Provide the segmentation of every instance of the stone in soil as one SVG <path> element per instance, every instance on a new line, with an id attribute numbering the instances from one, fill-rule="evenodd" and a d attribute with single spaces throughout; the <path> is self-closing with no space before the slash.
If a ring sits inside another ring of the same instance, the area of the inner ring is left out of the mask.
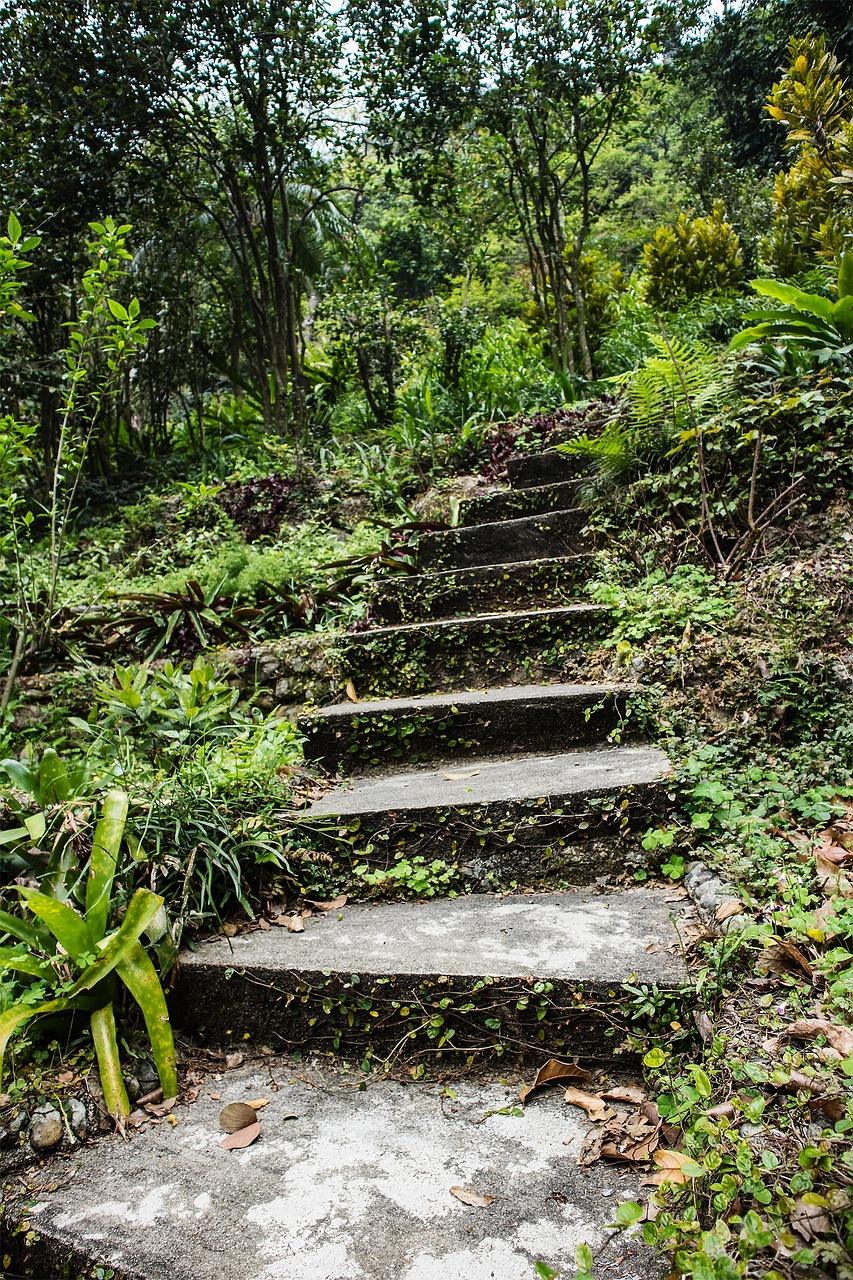
<path id="1" fill-rule="evenodd" d="M 535 1098 L 519 1114 L 517 1084 L 467 1080 L 446 1091 L 441 1086 L 366 1080 L 358 1074 L 269 1058 L 266 1062 L 208 1075 L 195 1103 L 176 1109 L 176 1126 L 165 1123 L 75 1153 L 55 1171 L 56 1190 L 41 1193 L 25 1214 L 39 1238 L 29 1259 L 67 1257 L 112 1267 L 137 1280 L 395 1280 L 530 1280 L 537 1260 L 564 1274 L 572 1274 L 576 1245 L 587 1242 L 607 1267 L 608 1280 L 661 1277 L 660 1261 L 637 1240 L 607 1231 L 620 1201 L 638 1196 L 638 1176 L 612 1164 L 580 1169 L 576 1159 L 589 1124 L 582 1112 L 565 1104 L 559 1089 Z M 219 1111 L 225 1102 L 270 1097 L 260 1114 L 261 1135 L 253 1146 L 233 1153 L 220 1149 Z M 496 1198 L 486 1209 L 468 1206 L 450 1194 L 455 1185 Z"/>

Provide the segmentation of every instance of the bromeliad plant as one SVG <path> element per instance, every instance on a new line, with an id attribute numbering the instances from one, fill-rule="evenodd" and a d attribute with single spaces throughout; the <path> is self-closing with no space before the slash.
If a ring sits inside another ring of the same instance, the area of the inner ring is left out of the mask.
<path id="1" fill-rule="evenodd" d="M 66 875 L 43 880 L 41 888 L 17 887 L 23 907 L 34 918 L 33 922 L 0 910 L 0 934 L 10 935 L 18 944 L 0 947 L 0 968 L 31 979 L 19 1001 L 0 1015 L 0 1071 L 6 1046 L 13 1034 L 35 1017 L 69 1011 L 88 1012 L 106 1108 L 119 1122 L 130 1113 L 130 1104 L 121 1071 L 115 1008 L 121 983 L 141 1008 L 165 1098 L 176 1096 L 178 1089 L 174 1043 L 162 984 L 141 939 L 144 933 L 154 941 L 166 933 L 164 899 L 145 889 L 138 889 L 128 903 L 120 924 L 115 920 L 117 899 L 113 891 L 128 805 L 127 793 L 115 789 L 105 795 L 96 827 L 85 882 L 70 865 Z"/>

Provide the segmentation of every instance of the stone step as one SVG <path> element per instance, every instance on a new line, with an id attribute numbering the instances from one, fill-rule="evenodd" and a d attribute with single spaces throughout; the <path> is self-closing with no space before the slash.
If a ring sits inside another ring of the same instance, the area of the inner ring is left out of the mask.
<path id="1" fill-rule="evenodd" d="M 654 747 L 626 747 L 499 758 L 473 758 L 409 770 L 356 777 L 348 788 L 331 790 L 305 808 L 285 815 L 291 846 L 321 853 L 336 866 L 338 880 L 353 868 L 353 883 L 393 887 L 402 876 L 418 881 L 418 867 L 431 867 L 430 892 L 458 887 L 491 889 L 559 887 L 623 876 L 649 864 L 638 838 L 669 806 L 665 782 L 671 767 L 665 755 Z M 397 866 L 404 859 L 412 870 Z"/>
<path id="2" fill-rule="evenodd" d="M 360 1061 L 367 1043 L 378 1061 L 397 1048 L 408 1059 L 431 1047 L 449 1061 L 470 1053 L 485 1059 L 502 1049 L 510 1060 L 545 1056 L 581 1053 L 585 1060 L 612 1059 L 614 1046 L 603 1034 L 625 1000 L 622 984 L 639 982 L 671 990 L 689 981 L 672 917 L 687 911 L 671 888 L 634 888 L 601 893 L 582 891 L 506 896 L 477 894 L 420 902 L 347 905 L 322 917 L 309 917 L 301 934 L 278 928 L 204 942 L 183 957 L 171 1003 L 177 1024 L 202 1036 L 206 1045 L 261 1044 L 272 1048 L 333 1050 Z"/>
<path id="3" fill-rule="evenodd" d="M 342 636 L 335 644 L 335 663 L 344 680 L 352 678 L 358 697 L 409 696 L 475 686 L 541 683 L 578 678 L 588 647 L 606 632 L 611 612 L 604 606 L 574 604 L 555 608 L 486 614 L 377 628 Z"/>
<path id="4" fill-rule="evenodd" d="M 572 480 L 559 483 L 520 489 L 510 489 L 484 495 L 460 503 L 459 526 L 469 526 L 568 509 L 575 507 L 579 480 Z"/>
<path id="5" fill-rule="evenodd" d="M 507 463 L 507 473 L 513 489 L 523 489 L 560 483 L 580 478 L 588 465 L 584 459 L 568 456 L 554 450 L 548 450 L 541 453 L 529 454 L 520 454 L 509 459 Z"/>
<path id="6" fill-rule="evenodd" d="M 426 1280 L 531 1280 L 541 1259 L 562 1276 L 574 1274 L 576 1245 L 586 1241 L 598 1258 L 606 1247 L 618 1200 L 641 1198 L 639 1175 L 604 1162 L 578 1168 L 577 1154 L 591 1125 L 580 1108 L 566 1106 L 561 1088 L 540 1091 L 521 1112 L 518 1078 L 456 1080 L 445 1090 L 434 1083 L 381 1079 L 338 1066 L 269 1055 L 250 1058 L 249 1042 L 242 1042 L 248 1061 L 226 1072 L 222 1060 L 194 1058 L 194 1101 L 180 1102 L 169 1123 L 154 1121 L 142 1129 L 74 1147 L 6 1205 L 4 1244 L 10 1275 L 49 1276 L 119 1274 L 131 1280 Z M 220 1150 L 219 1113 L 225 1102 L 270 1099 L 259 1115 L 262 1133 L 254 1144 L 236 1153 Z M 664 1259 L 633 1237 L 608 1251 L 607 1280 L 654 1280 L 665 1272 Z M 450 1191 L 459 1185 L 495 1197 L 486 1208 L 471 1208 Z"/>
<path id="7" fill-rule="evenodd" d="M 305 757 L 329 770 L 352 774 L 381 764 L 416 764 L 424 760 L 452 758 L 475 753 L 496 755 L 556 751 L 581 743 L 602 743 L 624 717 L 628 688 L 610 685 L 555 684 L 542 686 L 514 686 L 427 696 L 340 704 L 320 709 L 299 719 L 299 728 L 306 736 Z"/>
<path id="8" fill-rule="evenodd" d="M 421 535 L 417 548 L 417 563 L 420 570 L 460 568 L 561 557 L 589 549 L 583 531 L 587 518 L 586 512 L 578 508 L 458 528 Z"/>
<path id="9" fill-rule="evenodd" d="M 410 575 L 391 576 L 377 580 L 367 589 L 372 616 L 378 623 L 392 624 L 467 615 L 481 611 L 495 611 L 502 607 L 515 610 L 525 606 L 531 608 L 561 605 L 581 595 L 590 571 L 592 558 L 588 552 L 570 556 Z"/>

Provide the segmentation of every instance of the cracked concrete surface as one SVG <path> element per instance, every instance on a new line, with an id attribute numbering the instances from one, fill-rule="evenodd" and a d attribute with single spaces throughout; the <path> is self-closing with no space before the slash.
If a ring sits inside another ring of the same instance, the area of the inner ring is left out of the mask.
<path id="1" fill-rule="evenodd" d="M 360 1074 L 272 1059 L 206 1077 L 195 1103 L 176 1109 L 176 1126 L 164 1121 L 127 1139 L 105 1140 L 50 1171 L 68 1178 L 29 1210 L 32 1226 L 48 1240 L 146 1280 L 489 1280 L 531 1280 L 537 1259 L 566 1274 L 572 1269 L 576 1244 L 586 1241 L 608 1264 L 608 1280 L 660 1277 L 661 1265 L 638 1241 L 607 1231 L 619 1201 L 636 1197 L 636 1176 L 601 1163 L 588 1170 L 577 1167 L 577 1154 L 589 1123 L 581 1111 L 566 1105 L 558 1088 L 518 1107 L 517 1083 L 465 1081 L 444 1092 L 441 1086 L 365 1080 Z M 272 1099 L 260 1113 L 262 1132 L 256 1144 L 230 1153 L 219 1148 L 218 1112 L 225 1102 L 260 1096 Z M 450 1193 L 455 1185 L 497 1197 L 488 1208 L 467 1207 Z"/>

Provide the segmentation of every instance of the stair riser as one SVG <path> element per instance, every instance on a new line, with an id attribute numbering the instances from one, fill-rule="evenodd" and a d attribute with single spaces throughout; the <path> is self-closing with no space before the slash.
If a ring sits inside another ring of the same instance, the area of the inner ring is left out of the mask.
<path id="1" fill-rule="evenodd" d="M 580 481 L 575 480 L 542 487 L 523 490 L 516 490 L 486 495 L 462 502 L 460 506 L 459 524 L 466 527 L 491 522 L 511 519 L 569 509 L 576 507 L 576 496 Z"/>
<path id="2" fill-rule="evenodd" d="M 400 858 L 438 859 L 458 870 L 458 887 L 480 892 L 513 887 L 528 890 L 588 885 L 600 879 L 617 878 L 649 865 L 638 837 L 667 811 L 668 799 L 661 783 L 647 783 L 533 800 L 488 802 L 437 808 L 371 812 L 354 817 L 328 814 L 306 817 L 292 814 L 288 837 L 294 848 L 320 852 L 337 866 L 336 880 L 345 881 L 352 867 L 362 865 L 385 871 Z M 362 897 L 367 887 L 363 874 L 352 879 Z"/>
<path id="3" fill-rule="evenodd" d="M 538 608 L 564 604 L 574 599 L 583 599 L 585 585 L 589 578 L 591 557 L 582 555 L 565 561 L 557 560 L 535 561 L 518 565 L 477 567 L 446 575 L 432 574 L 391 578 L 374 585 L 370 594 L 372 615 L 378 624 L 393 624 L 510 609 Z"/>
<path id="4" fill-rule="evenodd" d="M 417 552 L 418 567 L 423 571 L 512 563 L 572 555 L 589 549 L 583 530 L 587 517 L 584 511 L 573 510 L 492 524 L 477 525 L 424 536 L 419 541 Z"/>
<path id="5" fill-rule="evenodd" d="M 303 718 L 298 725 L 306 735 L 305 756 L 331 771 L 339 770 L 347 775 L 380 766 L 480 755 L 508 755 L 531 751 L 558 752 L 580 744 L 602 743 L 624 717 L 625 695 L 606 694 L 593 696 L 538 698 L 527 703 L 498 702 L 435 708 L 422 707 L 409 711 L 391 710 L 360 714 L 357 707 L 347 716 Z"/>
<path id="6" fill-rule="evenodd" d="M 526 684 L 578 679 L 589 647 L 606 634 L 609 614 L 590 609 L 567 615 L 480 620 L 420 630 L 381 633 L 373 637 L 357 634 L 340 640 L 335 663 L 342 675 L 352 679 L 359 697 L 410 696 L 471 686 Z"/>
<path id="7" fill-rule="evenodd" d="M 498 1060 L 535 1068 L 547 1057 L 579 1057 L 588 1064 L 634 1061 L 616 1028 L 624 1028 L 631 995 L 618 984 L 557 982 L 538 983 L 532 978 L 448 977 L 444 975 L 409 975 L 331 974 L 318 971 L 283 972 L 279 969 L 231 970 L 228 979 L 223 966 L 198 964 L 182 968 L 169 1002 L 176 1025 L 192 1032 L 207 1046 L 231 1048 L 243 1044 L 310 1053 L 333 1053 L 352 1061 L 403 1067 L 420 1064 L 429 1072 Z M 673 991 L 676 1012 L 689 1022 L 689 1003 L 696 993 Z M 642 1036 L 643 1021 L 631 1022 L 632 1033 Z"/>
<path id="8" fill-rule="evenodd" d="M 523 455 L 509 459 L 507 463 L 507 472 L 513 489 L 523 489 L 561 483 L 580 477 L 587 468 L 587 463 L 582 459 L 568 456 L 550 450 L 543 453 Z"/>

